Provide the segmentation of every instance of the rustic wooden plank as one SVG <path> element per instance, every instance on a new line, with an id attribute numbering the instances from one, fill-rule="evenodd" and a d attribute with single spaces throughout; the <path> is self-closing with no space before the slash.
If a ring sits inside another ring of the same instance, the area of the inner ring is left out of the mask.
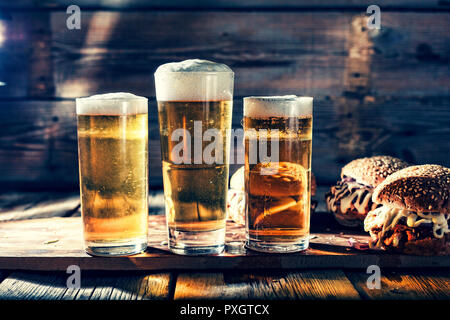
<path id="1" fill-rule="evenodd" d="M 5 206 L 0 206 L 0 222 L 6 221 L 43 218 L 72 216 L 78 212 L 80 207 L 80 199 L 78 193 L 71 193 L 67 194 L 63 193 L 21 193 L 20 202 L 16 201 L 13 203 L 5 203 Z M 0 201 L 3 199 L 13 199 L 18 193 L 0 194 Z"/>
<path id="2" fill-rule="evenodd" d="M 185 273 L 178 275 L 175 291 L 174 299 L 264 299 L 268 300 L 279 299 L 360 299 L 359 294 L 341 270 L 322 270 L 320 271 L 283 273 L 275 274 L 247 274 L 225 273 Z"/>
<path id="3" fill-rule="evenodd" d="M 8 192 L 0 194 L 0 222 L 18 220 L 45 218 L 56 217 L 77 217 L 81 216 L 80 199 L 79 193 L 69 192 Z M 162 190 L 150 190 L 149 195 L 149 215 L 164 214 L 164 195 Z"/>
<path id="4" fill-rule="evenodd" d="M 76 1 L 70 0 L 43 0 L 39 1 L 31 0 L 21 0 L 12 2 L 8 0 L 0 0 L 0 6 L 4 8 L 25 9 L 36 8 L 63 9 L 72 4 L 76 4 L 82 7 L 109 9 L 142 9 L 165 8 L 181 9 L 185 8 L 234 9 L 255 9 L 286 8 L 291 10 L 296 8 L 333 10 L 333 8 L 355 8 L 362 9 L 374 3 L 369 0 L 353 1 L 355 0 L 278 0 L 249 0 L 244 2 L 236 0 L 222 0 L 207 2 L 191 0 L 134 0 L 122 1 L 104 0 L 100 2 L 93 0 L 80 0 Z M 406 9 L 423 9 L 448 8 L 448 4 L 443 1 L 434 0 L 432 1 L 410 0 L 378 0 L 376 4 L 383 8 Z"/>
<path id="5" fill-rule="evenodd" d="M 84 274 L 82 270 L 81 277 L 81 289 L 67 288 L 66 282 L 69 275 L 61 273 L 54 274 L 44 273 L 34 273 L 14 272 L 0 284 L 0 299 L 15 300 L 86 300 L 153 300 L 168 299 L 170 281 L 171 277 L 169 273 L 138 275 L 131 274 L 129 275 L 118 274 L 104 275 L 106 274 L 90 273 Z"/>
<path id="6" fill-rule="evenodd" d="M 55 88 L 54 87 L 53 70 L 51 40 L 52 36 L 51 23 L 51 13 L 42 13 L 37 15 L 32 15 L 30 20 L 26 22 L 30 29 L 31 41 L 30 45 L 29 68 L 28 96 L 33 97 L 44 97 L 53 96 Z"/>
<path id="7" fill-rule="evenodd" d="M 279 94 L 289 92 L 318 96 L 340 95 L 345 89 L 343 80 L 347 67 L 346 58 L 350 53 L 349 39 L 351 27 L 355 14 L 342 12 L 330 12 L 325 15 L 319 12 L 248 12 L 126 12 L 102 12 L 85 13 L 80 31 L 74 32 L 65 28 L 66 14 L 55 12 L 52 16 L 56 95 L 60 97 L 74 97 L 92 94 L 99 90 L 115 91 L 131 88 L 140 95 L 155 96 L 151 76 L 158 65 L 165 62 L 195 57 L 206 58 L 228 64 L 236 73 L 235 94 L 241 96 L 256 94 Z M 388 12 L 383 14 L 383 32 L 370 34 L 375 47 L 371 51 L 371 93 L 378 95 L 447 95 L 447 90 L 441 84 L 449 81 L 448 46 L 448 29 L 450 25 L 449 13 L 394 13 Z M 421 21 L 414 25 L 410 21 Z"/>
<path id="8" fill-rule="evenodd" d="M 82 286 L 79 290 L 73 289 L 68 289 L 62 299 L 66 300 L 70 299 L 79 300 L 141 300 L 167 300 L 169 297 L 169 291 L 171 276 L 169 273 L 163 273 L 161 274 L 133 275 L 122 276 L 116 275 L 107 276 L 91 275 L 82 278 Z"/>
<path id="9" fill-rule="evenodd" d="M 0 32 L 1 36 L 0 47 L 0 96 L 19 97 L 23 97 L 28 95 L 28 88 L 30 69 L 30 64 L 29 59 L 31 50 L 29 46 L 31 39 L 31 32 L 29 28 L 28 21 L 29 15 L 16 13 L 14 18 L 6 13 L 2 12 L 0 23 Z"/>
<path id="10" fill-rule="evenodd" d="M 321 19 L 319 23 L 320 15 L 256 13 L 212 12 L 147 12 L 122 14 L 118 12 L 96 12 L 86 14 L 79 32 L 66 32 L 64 15 L 55 12 L 52 17 L 53 43 L 55 50 L 55 83 L 58 97 L 70 97 L 88 95 L 99 88 L 109 91 L 114 91 L 132 88 L 138 95 L 155 96 L 152 75 L 158 65 L 170 61 L 194 57 L 207 58 L 227 63 L 236 73 L 236 95 L 257 94 L 270 88 L 273 93 L 286 90 L 305 91 L 309 93 L 308 89 L 315 91 L 325 87 L 329 89 L 340 87 L 339 79 L 341 76 L 338 68 L 331 67 L 323 57 L 331 46 L 334 52 L 345 52 L 345 39 L 349 16 L 331 13 L 330 20 Z M 265 29 L 259 26 L 270 26 L 270 32 L 261 32 Z M 314 40 L 311 37 L 311 28 L 316 29 Z M 344 59 L 337 54 L 335 64 Z M 312 74 L 308 77 L 295 77 L 299 74 Z M 329 30 L 331 20 L 334 20 L 333 30 Z M 321 24 L 321 29 L 317 28 L 317 23 Z"/>
<path id="11" fill-rule="evenodd" d="M 368 236 L 364 233 L 336 228 L 324 220 L 320 227 L 323 231 L 313 231 L 310 249 L 300 253 L 281 255 L 268 255 L 247 250 L 242 246 L 245 238 L 244 227 L 228 221 L 227 228 L 227 251 L 217 256 L 198 256 L 194 257 L 175 255 L 167 249 L 167 230 L 164 216 L 149 216 L 149 248 L 145 253 L 128 257 L 94 258 L 84 252 L 82 242 L 82 223 L 80 218 L 57 218 L 14 221 L 0 223 L 0 269 L 21 270 L 39 270 L 43 271 L 56 270 L 65 271 L 69 265 L 78 265 L 83 270 L 190 270 L 239 269 L 246 270 L 258 268 L 275 270 L 280 269 L 346 268 L 365 268 L 370 265 L 375 264 L 385 268 L 444 267 L 450 267 L 450 256 L 434 257 L 424 257 L 390 254 L 374 250 L 358 251 L 350 246 L 349 239 L 353 238 L 361 242 L 368 242 Z"/>
<path id="12" fill-rule="evenodd" d="M 420 271 L 416 270 L 402 271 L 385 270 L 381 269 L 381 289 L 369 289 L 366 283 L 369 275 L 363 272 L 357 271 L 347 271 L 346 274 L 362 297 L 370 299 L 429 299 L 450 299 L 450 275 L 448 270 L 442 271 Z"/>
<path id="13" fill-rule="evenodd" d="M 100 87 L 104 90 L 125 90 L 154 94 L 150 75 L 159 63 L 189 57 L 202 51 L 205 58 L 209 58 L 212 51 L 217 52 L 217 58 L 236 67 L 236 87 L 244 95 L 251 94 L 302 93 L 316 95 L 315 130 L 313 148 L 313 168 L 319 183 L 329 184 L 335 181 L 343 164 L 357 157 L 384 153 L 404 158 L 413 163 L 437 163 L 449 166 L 449 159 L 442 150 L 448 150 L 449 140 L 444 138 L 448 132 L 448 92 L 444 83 L 448 83 L 448 20 L 446 14 L 423 14 L 415 13 L 383 15 L 387 22 L 386 29 L 379 35 L 354 33 L 355 14 L 332 13 L 325 18 L 318 13 L 302 16 L 292 12 L 285 18 L 282 12 L 271 13 L 203 12 L 195 13 L 199 21 L 206 16 L 211 33 L 201 32 L 206 28 L 185 27 L 198 37 L 190 41 L 187 33 L 181 37 L 171 23 L 188 19 L 189 12 L 178 13 L 181 17 L 172 12 L 146 13 L 126 12 L 123 18 L 119 12 L 90 12 L 82 35 L 77 31 L 68 32 L 56 16 L 51 23 L 58 31 L 52 36 L 55 64 L 61 64 L 54 79 L 73 96 L 97 92 Z M 75 189 L 77 185 L 76 130 L 73 101 L 13 101 L 1 101 L 1 124 L 4 129 L 0 137 L 0 180 L 2 187 Z M 7 77 L 16 77 L 18 73 L 29 72 L 27 64 L 22 62 L 29 53 L 27 48 L 34 31 L 27 25 L 16 21 L 27 21 L 27 13 L 14 12 L 8 26 L 8 40 L 0 50 L 4 57 L 1 61 Z M 158 129 L 155 106 L 152 101 L 150 109 L 150 185 L 157 187 L 162 186 Z M 27 96 L 31 81 L 29 75 L 5 82 L 15 84 L 12 92 L 10 86 L 0 87 L 0 96 Z M 239 127 L 242 105 L 240 99 L 235 105 L 234 125 Z M 368 65 L 351 57 L 355 54 L 367 53 Z M 148 21 L 157 21 L 159 28 L 141 28 Z M 255 27 L 268 24 L 275 30 L 272 34 L 262 34 L 266 28 Z M 368 79 L 363 91 L 354 90 L 362 79 Z M 121 24 L 113 38 L 109 31 L 116 22 Z M 154 34 L 155 30 L 164 31 L 168 38 L 162 38 Z M 366 45 L 353 41 L 356 36 L 366 39 Z M 236 27 L 227 22 L 237 18 Z M 249 35 L 252 26 L 258 31 Z M 221 36 L 230 39 L 219 43 Z M 400 95 L 404 98 L 393 98 L 388 95 Z M 226 20 L 218 17 L 222 14 L 226 14 Z M 424 23 L 409 24 L 412 20 Z M 419 96 L 410 99 L 402 96 Z M 357 97 L 346 95 L 358 93 Z"/>
<path id="14" fill-rule="evenodd" d="M 81 30 L 69 30 L 66 26 L 67 14 L 63 11 L 51 11 L 52 44 L 45 44 L 45 48 L 51 48 L 54 86 L 56 97 L 75 97 L 108 91 L 133 91 L 144 96 L 154 96 L 153 73 L 158 65 L 170 61 L 196 57 L 224 62 L 231 66 L 236 73 L 236 95 L 301 93 L 318 97 L 339 96 L 345 91 L 344 78 L 348 69 L 347 58 L 350 53 L 351 23 L 359 13 L 351 12 L 283 12 L 247 11 L 243 12 L 189 11 L 89 11 L 83 13 Z M 383 30 L 379 33 L 369 33 L 374 45 L 369 52 L 371 58 L 371 95 L 449 95 L 444 84 L 449 81 L 449 54 L 448 45 L 449 13 L 393 12 L 383 12 Z M 46 19 L 45 12 L 34 12 L 26 13 L 12 11 L 10 20 L 5 20 L 6 28 L 11 33 L 0 50 L 1 63 L 6 71 L 7 85 L 0 88 L 0 97 L 26 97 L 33 78 L 27 65 L 21 65 L 23 58 L 30 54 L 29 40 L 33 37 L 33 29 L 28 28 L 27 22 L 37 14 L 37 19 Z"/>
<path id="15" fill-rule="evenodd" d="M 46 275 L 31 273 L 20 273 L 14 272 L 0 284 L 0 299 L 11 300 L 38 300 L 43 299 L 47 300 L 54 299 L 60 299 L 66 290 L 65 284 L 66 280 L 65 278 L 56 276 L 55 274 L 44 274 Z"/>

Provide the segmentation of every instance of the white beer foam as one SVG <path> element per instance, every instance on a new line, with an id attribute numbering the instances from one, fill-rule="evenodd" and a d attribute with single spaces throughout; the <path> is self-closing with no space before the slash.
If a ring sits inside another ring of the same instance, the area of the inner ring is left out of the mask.
<path id="1" fill-rule="evenodd" d="M 295 117 L 312 116 L 313 97 L 308 97 L 292 95 L 286 95 L 284 96 L 253 96 L 244 98 L 244 116 L 253 117 Z"/>
<path id="2" fill-rule="evenodd" d="M 206 60 L 194 59 L 178 62 L 173 62 L 162 65 L 155 71 L 155 78 L 156 96 L 158 101 L 202 101 L 225 100 L 232 100 L 233 96 L 233 86 L 234 74 L 232 70 L 226 65 Z"/>
<path id="3" fill-rule="evenodd" d="M 116 93 L 111 93 L 94 95 L 89 97 L 81 98 L 76 98 L 76 110 L 77 114 L 94 115 L 112 115 L 135 114 L 148 113 L 148 99 L 144 97 L 124 92 L 118 92 Z"/>

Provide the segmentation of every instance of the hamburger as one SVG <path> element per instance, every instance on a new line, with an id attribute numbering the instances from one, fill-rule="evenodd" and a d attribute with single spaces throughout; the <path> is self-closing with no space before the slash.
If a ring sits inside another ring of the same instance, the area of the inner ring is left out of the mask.
<path id="1" fill-rule="evenodd" d="M 370 246 L 396 252 L 419 255 L 443 255 L 450 254 L 450 238 L 448 225 L 450 214 L 450 204 L 449 200 L 450 186 L 450 169 L 439 165 L 420 165 L 406 168 L 393 174 L 375 188 L 372 198 L 373 202 L 380 206 L 368 214 L 364 222 L 364 228 L 371 236 Z"/>
<path id="2" fill-rule="evenodd" d="M 332 213 L 339 224 L 350 227 L 362 226 L 365 218 L 368 212 L 376 208 L 379 205 L 372 202 L 372 195 L 374 188 L 384 181 L 391 174 L 408 166 L 408 163 L 400 159 L 389 156 L 376 156 L 357 159 L 352 161 L 342 168 L 341 173 L 341 180 L 337 182 L 325 196 L 327 210 Z"/>
<path id="3" fill-rule="evenodd" d="M 294 179 L 296 170 L 293 168 L 286 167 L 281 164 L 278 168 L 278 174 L 270 175 L 257 175 L 256 179 L 252 179 L 253 183 L 251 187 L 253 192 L 258 194 L 259 190 L 259 186 L 264 187 L 269 182 L 273 187 L 270 191 L 271 195 L 274 196 L 280 197 L 280 203 L 274 203 L 273 212 L 277 212 L 282 209 L 284 210 L 292 202 L 292 198 L 289 196 L 291 192 L 298 194 L 301 182 Z M 233 174 L 230 180 L 230 189 L 228 193 L 227 206 L 227 211 L 228 219 L 240 224 L 245 224 L 245 183 L 244 166 L 242 166 Z M 316 184 L 314 175 L 311 173 L 311 196 L 316 195 Z M 311 211 L 312 213 L 317 205 L 317 201 L 311 201 Z M 268 192 L 264 188 L 260 190 L 263 194 Z M 290 179 L 290 183 L 286 183 L 288 179 Z M 301 175 L 299 171 L 297 175 Z M 258 183 L 258 179 L 262 179 Z"/>

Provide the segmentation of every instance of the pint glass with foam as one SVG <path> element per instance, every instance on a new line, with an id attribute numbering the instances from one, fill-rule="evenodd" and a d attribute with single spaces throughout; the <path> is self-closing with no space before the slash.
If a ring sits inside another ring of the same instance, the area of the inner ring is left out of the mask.
<path id="1" fill-rule="evenodd" d="M 293 252 L 307 249 L 309 242 L 310 210 L 311 178 L 312 116 L 312 97 L 282 96 L 244 98 L 245 171 L 246 211 L 246 225 L 247 247 L 261 252 Z"/>
<path id="2" fill-rule="evenodd" d="M 84 229 L 85 250 L 92 255 L 108 256 L 136 254 L 145 250 L 147 246 L 148 190 L 148 114 L 147 99 L 127 93 L 113 93 L 76 99 L 76 107 L 78 126 L 79 172 L 80 180 L 81 208 Z"/>
<path id="3" fill-rule="evenodd" d="M 196 59 L 181 62 L 164 64 L 158 68 L 155 74 L 156 95 L 158 106 L 165 203 L 170 249 L 177 254 L 195 255 L 200 254 L 216 254 L 223 251 L 225 239 L 226 205 L 228 183 L 230 136 L 232 113 L 234 73 L 225 65 L 209 61 Z"/>

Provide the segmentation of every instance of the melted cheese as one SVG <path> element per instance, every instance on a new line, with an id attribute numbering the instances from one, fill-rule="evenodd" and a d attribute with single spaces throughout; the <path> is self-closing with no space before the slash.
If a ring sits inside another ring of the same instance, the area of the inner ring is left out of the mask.
<path id="1" fill-rule="evenodd" d="M 364 222 L 364 231 L 370 232 L 377 227 L 382 227 L 381 233 L 378 238 L 381 239 L 385 232 L 393 229 L 397 225 L 401 218 L 405 217 L 407 226 L 412 228 L 417 227 L 424 223 L 431 223 L 432 225 L 434 238 L 442 238 L 445 234 L 449 232 L 448 224 L 447 220 L 448 218 L 447 214 L 440 213 L 433 213 L 429 212 L 427 213 L 415 212 L 403 209 L 391 208 L 384 206 L 382 206 L 369 213 Z M 394 240 L 394 246 L 396 241 Z"/>
<path id="2" fill-rule="evenodd" d="M 327 207 L 329 211 L 334 212 L 339 211 L 344 214 L 352 208 L 352 203 L 359 213 L 364 214 L 369 210 L 373 208 L 368 208 L 372 195 L 372 189 L 362 185 L 356 182 L 346 182 L 334 187 L 333 186 L 332 194 L 326 199 L 327 203 Z"/>

